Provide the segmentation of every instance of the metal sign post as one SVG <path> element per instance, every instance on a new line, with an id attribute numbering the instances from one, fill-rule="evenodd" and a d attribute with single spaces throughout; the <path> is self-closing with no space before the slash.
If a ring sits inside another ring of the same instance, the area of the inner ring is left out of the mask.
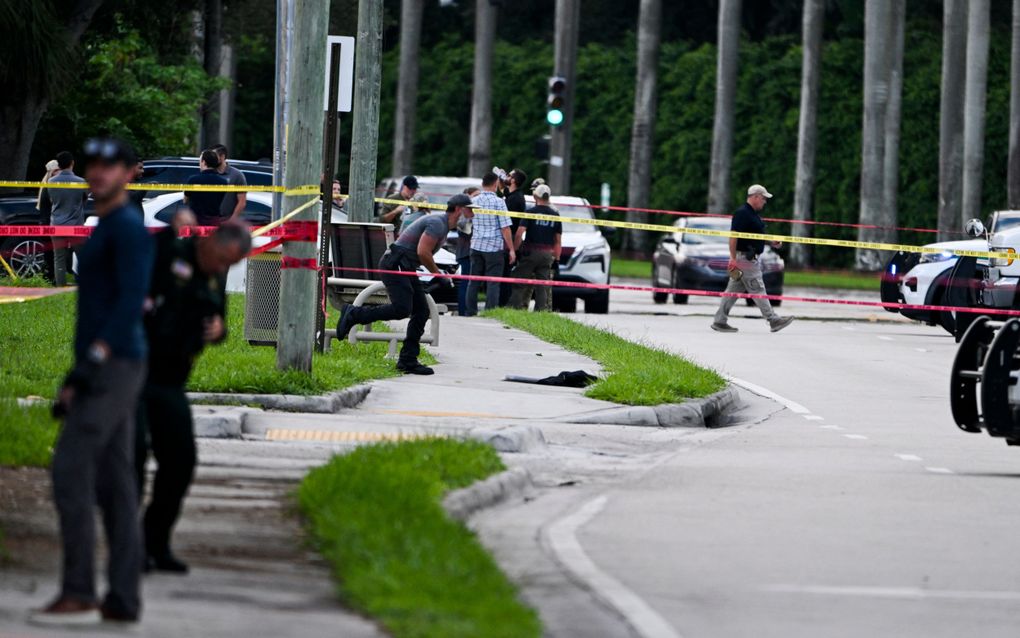
<path id="1" fill-rule="evenodd" d="M 353 65 L 354 37 L 329 36 L 327 46 L 326 87 L 324 98 L 324 107 L 326 114 L 324 125 L 321 193 L 322 203 L 320 216 L 318 262 L 320 269 L 320 284 L 317 288 L 316 319 L 316 348 L 320 353 L 324 351 L 326 342 L 325 315 L 325 291 L 326 281 L 329 276 L 329 247 L 332 216 L 332 186 L 336 169 L 337 155 L 339 111 L 350 111 L 353 91 Z"/>

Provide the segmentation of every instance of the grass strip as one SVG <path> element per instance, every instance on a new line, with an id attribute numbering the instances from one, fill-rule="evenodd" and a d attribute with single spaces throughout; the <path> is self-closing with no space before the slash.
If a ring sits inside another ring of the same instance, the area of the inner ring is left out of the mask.
<path id="1" fill-rule="evenodd" d="M 440 636 L 449 637 L 524 637 L 541 635 L 536 613 L 519 602 L 517 591 L 467 527 L 448 518 L 439 502 L 445 492 L 465 486 L 505 469 L 492 447 L 476 442 L 441 439 L 427 439 L 362 447 L 310 472 L 298 490 L 299 503 L 317 547 L 333 567 L 340 598 L 348 605 L 376 617 L 395 638 Z"/>
<path id="2" fill-rule="evenodd" d="M 50 415 L 50 409 L 48 405 L 19 406 L 13 398 L 0 398 L 0 466 L 24 466 L 45 467 L 49 464 L 59 425 Z"/>
<path id="3" fill-rule="evenodd" d="M 603 367 L 605 372 L 601 379 L 586 390 L 586 396 L 627 405 L 653 405 L 682 402 L 687 399 L 704 397 L 723 389 L 725 381 L 719 374 L 663 349 L 629 341 L 609 331 L 584 325 L 556 314 L 527 312 L 520 310 L 497 309 L 485 314 L 513 327 L 526 331 L 541 339 L 594 359 Z"/>
<path id="4" fill-rule="evenodd" d="M 649 279 L 651 275 L 652 267 L 651 261 L 624 259 L 613 256 L 611 260 L 610 268 L 611 278 L 638 279 Z"/>
<path id="5" fill-rule="evenodd" d="M 9 276 L 6 276 L 6 271 L 2 269 L 2 265 L 0 265 L 0 287 L 14 287 L 37 288 L 51 288 L 55 287 L 53 283 L 41 275 L 37 275 L 30 277 L 24 277 L 12 280 Z"/>
<path id="6" fill-rule="evenodd" d="M 209 392 L 279 393 L 307 395 L 345 388 L 368 380 L 397 376 L 394 362 L 384 359 L 387 345 L 379 342 L 354 344 L 333 342 L 332 352 L 313 356 L 313 372 L 310 376 L 298 371 L 277 371 L 275 348 L 249 345 L 243 338 L 244 295 L 234 294 L 228 306 L 228 339 L 222 344 L 207 348 L 199 359 L 189 383 L 189 390 Z M 52 398 L 61 379 L 70 367 L 75 313 L 75 294 L 63 294 L 20 303 L 0 304 L 0 325 L 4 325 L 4 335 L 0 343 L 0 396 L 38 396 Z M 424 354 L 422 360 L 427 363 L 435 361 Z"/>
<path id="7" fill-rule="evenodd" d="M 874 273 L 860 273 L 849 271 L 791 271 L 787 270 L 784 277 L 784 285 L 790 287 L 800 287 L 855 290 L 878 291 L 880 287 L 880 276 Z"/>

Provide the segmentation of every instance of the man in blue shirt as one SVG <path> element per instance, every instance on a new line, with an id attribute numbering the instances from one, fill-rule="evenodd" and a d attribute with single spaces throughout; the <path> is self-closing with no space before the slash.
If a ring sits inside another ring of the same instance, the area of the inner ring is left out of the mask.
<path id="1" fill-rule="evenodd" d="M 222 203 L 226 192 L 202 191 L 195 191 L 185 191 L 184 200 L 194 213 L 200 226 L 218 226 L 229 217 L 224 217 L 222 213 Z M 228 186 L 227 178 L 219 173 L 220 159 L 216 152 L 211 150 L 205 150 L 200 157 L 200 173 L 189 177 L 187 184 L 192 185 L 217 186 Z"/>
<path id="2" fill-rule="evenodd" d="M 759 258 L 765 247 L 765 240 L 730 237 L 729 242 L 730 257 L 728 267 L 730 279 L 725 291 L 731 293 L 749 293 L 757 295 L 766 294 Z M 765 221 L 758 215 L 772 196 L 762 185 L 756 184 L 749 187 L 747 201 L 732 215 L 731 230 L 735 232 L 763 234 L 765 230 Z M 790 317 L 781 318 L 774 312 L 768 298 L 756 296 L 753 300 L 770 326 L 772 332 L 777 332 L 788 326 L 794 319 Z M 711 328 L 717 332 L 736 333 L 738 329 L 728 324 L 728 315 L 738 298 L 733 296 L 724 296 L 721 301 Z M 779 248 L 780 242 L 773 242 L 773 248 Z"/>
<path id="3" fill-rule="evenodd" d="M 153 260 L 153 245 L 139 212 L 129 199 L 125 187 L 131 180 L 137 162 L 130 146 L 116 139 L 97 139 L 85 143 L 86 179 L 94 198 L 98 225 L 79 251 L 78 307 L 74 346 L 74 366 L 61 386 L 54 407 L 54 415 L 66 417 L 55 448 L 52 466 L 53 495 L 59 515 L 63 549 L 62 592 L 52 604 L 32 616 L 33 623 L 63 625 L 107 621 L 136 622 L 140 614 L 139 580 L 142 556 L 134 466 L 134 415 L 145 374 L 147 349 L 142 317 Z M 95 506 L 102 510 L 109 554 L 108 593 L 99 605 L 95 585 Z"/>

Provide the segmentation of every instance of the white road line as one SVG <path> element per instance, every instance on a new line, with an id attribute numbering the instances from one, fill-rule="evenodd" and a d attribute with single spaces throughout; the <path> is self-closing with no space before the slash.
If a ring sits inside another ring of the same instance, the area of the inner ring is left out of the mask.
<path id="1" fill-rule="evenodd" d="M 930 350 L 923 348 L 915 348 L 916 351 L 924 353 L 930 352 Z"/>
<path id="2" fill-rule="evenodd" d="M 890 341 L 894 341 L 894 338 L 887 336 L 883 335 L 879 335 L 877 338 L 880 340 Z"/>
<path id="3" fill-rule="evenodd" d="M 922 461 L 922 458 L 916 455 L 910 454 L 895 454 L 894 456 L 904 461 L 908 461 L 917 462 Z"/>
<path id="4" fill-rule="evenodd" d="M 948 468 L 942 467 L 934 467 L 926 466 L 924 469 L 930 472 L 940 474 L 954 474 L 954 472 Z"/>
<path id="5" fill-rule="evenodd" d="M 824 420 L 824 417 L 823 417 L 816 415 L 803 415 L 803 416 L 806 420 L 813 421 L 820 421 Z"/>
<path id="6" fill-rule="evenodd" d="M 762 591 L 777 593 L 792 593 L 822 595 L 912 599 L 916 600 L 931 599 L 984 600 L 995 601 L 1020 601 L 1020 592 L 997 590 L 935 590 L 910 587 L 831 586 L 808 586 L 779 584 L 760 587 Z"/>
<path id="7" fill-rule="evenodd" d="M 850 439 L 859 440 L 864 440 L 868 439 L 868 437 L 864 435 L 854 434 L 844 434 L 843 436 L 846 438 Z"/>
<path id="8" fill-rule="evenodd" d="M 836 425 L 823 425 L 819 426 L 820 429 L 837 430 L 843 430 L 844 428 L 840 426 Z"/>
<path id="9" fill-rule="evenodd" d="M 765 388 L 753 383 L 728 375 L 723 375 L 728 381 L 757 395 L 774 400 L 783 405 L 788 409 L 797 414 L 810 414 L 810 410 L 800 404 L 785 398 Z"/>
<path id="10" fill-rule="evenodd" d="M 635 593 L 611 576 L 599 569 L 583 549 L 576 536 L 577 530 L 586 524 L 604 508 L 608 499 L 603 495 L 589 501 L 573 513 L 560 519 L 547 528 L 546 535 L 549 546 L 560 563 L 588 586 L 596 597 L 617 610 L 638 635 L 648 638 L 681 638 L 670 624 Z"/>
<path id="11" fill-rule="evenodd" d="M 856 328 L 849 326 L 843 325 L 845 326 L 841 326 L 842 329 L 848 331 L 856 331 Z"/>

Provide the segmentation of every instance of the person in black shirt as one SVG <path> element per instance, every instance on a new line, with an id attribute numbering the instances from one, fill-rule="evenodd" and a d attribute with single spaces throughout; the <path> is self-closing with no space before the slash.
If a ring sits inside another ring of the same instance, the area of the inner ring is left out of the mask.
<path id="1" fill-rule="evenodd" d="M 152 241 L 125 189 L 132 176 L 136 160 L 133 149 L 116 139 L 92 139 L 85 144 L 85 177 L 92 193 L 99 222 L 79 251 L 77 314 L 74 339 L 74 366 L 60 387 L 53 409 L 54 415 L 65 420 L 55 447 L 52 464 L 53 495 L 59 517 L 63 551 L 62 587 L 58 599 L 30 617 L 34 624 L 61 625 L 98 623 L 102 620 L 136 622 L 141 612 L 139 581 L 142 551 L 137 520 L 137 496 L 132 464 L 135 428 L 133 419 L 146 368 L 146 350 L 142 314 L 153 258 Z M 95 508 L 102 510 L 108 550 L 107 593 L 101 605 L 97 604 L 95 578 Z"/>
<path id="2" fill-rule="evenodd" d="M 194 213 L 200 226 L 219 226 L 225 219 L 221 214 L 221 206 L 226 192 L 194 191 L 185 191 L 184 200 Z M 227 179 L 218 172 L 220 164 L 219 156 L 213 150 L 207 150 L 202 152 L 200 159 L 200 173 L 190 177 L 187 183 L 191 185 L 228 186 Z"/>
<path id="3" fill-rule="evenodd" d="M 244 223 L 232 221 L 220 225 L 211 236 L 177 238 L 177 229 L 195 223 L 195 217 L 187 210 L 175 215 L 172 226 L 156 235 L 157 250 L 144 322 L 149 346 L 148 374 L 139 404 L 139 425 L 136 443 L 135 465 L 140 495 L 144 494 L 145 467 L 150 446 L 158 465 L 154 480 L 151 501 L 145 513 L 143 524 L 147 570 L 186 573 L 188 566 L 175 557 L 170 548 L 171 531 L 179 516 L 183 500 L 193 478 L 196 456 L 191 410 L 185 392 L 186 383 L 196 359 L 207 344 L 221 343 L 226 337 L 226 299 L 224 282 L 229 268 L 247 255 L 251 245 L 250 233 Z"/>
<path id="4" fill-rule="evenodd" d="M 728 267 L 730 279 L 725 291 L 729 293 L 749 293 L 757 295 L 766 294 L 759 258 L 765 247 L 765 241 L 760 239 L 738 238 L 732 237 L 728 240 L 730 257 Z M 762 185 L 754 184 L 748 190 L 747 202 L 732 215 L 731 230 L 735 232 L 763 234 L 765 230 L 765 223 L 758 214 L 772 196 Z M 753 300 L 770 326 L 773 333 L 786 327 L 794 320 L 790 317 L 781 318 L 774 312 L 768 298 L 756 296 Z M 712 325 L 714 331 L 731 333 L 738 329 L 728 324 L 728 315 L 738 298 L 733 296 L 723 296 Z M 775 248 L 780 248 L 780 242 L 775 242 L 771 245 Z"/>
<path id="5" fill-rule="evenodd" d="M 545 220 L 524 219 L 515 235 L 515 250 L 520 256 L 514 274 L 515 278 L 528 279 L 552 280 L 552 265 L 560 259 L 561 249 L 562 223 Z M 536 286 L 529 284 L 516 284 L 510 302 L 511 307 L 526 310 L 534 290 L 536 301 L 535 311 L 550 310 L 551 290 L 549 286 Z M 537 204 L 526 212 L 544 215 L 559 216 L 558 211 L 549 206 L 551 191 L 547 185 L 541 184 L 532 191 Z"/>
<path id="6" fill-rule="evenodd" d="M 508 212 L 525 212 L 527 208 L 524 189 L 527 182 L 527 175 L 520 168 L 515 168 L 507 174 L 503 183 L 507 190 L 504 199 Z M 515 285 L 502 285 L 500 289 L 500 305 L 504 306 L 508 304 L 511 298 Z M 521 226 L 523 220 L 516 217 L 510 217 L 511 223 L 511 236 L 514 237 Z M 511 265 L 508 259 L 504 267 L 503 277 L 510 277 L 515 266 L 519 267 L 519 264 Z"/>

